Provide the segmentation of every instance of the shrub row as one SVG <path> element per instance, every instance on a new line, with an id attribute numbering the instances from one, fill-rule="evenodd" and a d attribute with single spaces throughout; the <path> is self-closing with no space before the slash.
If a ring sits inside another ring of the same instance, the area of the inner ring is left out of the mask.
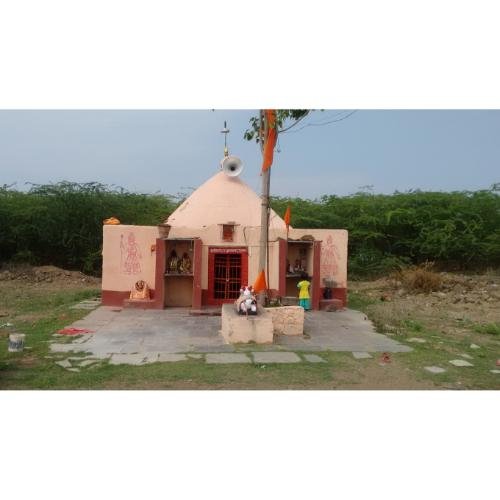
<path id="1" fill-rule="evenodd" d="M 282 216 L 289 204 L 292 212 L 291 224 L 295 227 L 314 228 L 346 228 L 349 232 L 349 266 L 351 276 L 366 276 L 387 272 L 402 265 L 433 261 L 447 268 L 475 269 L 500 266 L 500 196 L 495 189 L 470 192 L 423 192 L 417 191 L 387 195 L 360 193 L 345 197 L 325 196 L 317 200 L 276 197 L 272 198 L 272 206 Z M 111 216 L 117 217 L 125 224 L 155 225 L 163 221 L 176 208 L 180 197 L 157 194 L 138 194 L 96 183 L 81 184 L 62 182 L 57 184 L 35 185 L 26 193 L 5 186 L 0 189 L 0 262 L 11 260 L 40 264 L 50 264 L 96 274 L 100 272 L 102 239 L 102 220 Z"/>
<path id="2" fill-rule="evenodd" d="M 175 200 L 170 196 L 136 194 L 130 193 L 120 188 L 114 188 L 97 183 L 88 183 L 82 184 L 62 182 L 57 184 L 33 186 L 28 192 L 22 192 L 4 187 L 0 189 L 0 262 L 11 260 L 36 264 L 50 264 L 70 269 L 77 269 L 90 274 L 99 274 L 101 266 L 102 230 L 102 220 L 115 215 L 123 224 L 133 224 L 156 225 L 163 221 L 176 205 Z"/>
<path id="3" fill-rule="evenodd" d="M 351 276 L 377 275 L 406 264 L 417 264 L 427 261 L 432 261 L 444 268 L 473 269 L 498 266 L 500 262 L 500 195 L 495 189 L 471 192 L 427 192 L 415 191 L 388 195 L 361 193 L 343 197 L 329 196 L 313 201 L 296 198 L 274 198 L 272 207 L 281 215 L 290 204 L 292 213 L 291 226 L 317 228 L 346 228 L 349 232 L 349 267 Z"/>

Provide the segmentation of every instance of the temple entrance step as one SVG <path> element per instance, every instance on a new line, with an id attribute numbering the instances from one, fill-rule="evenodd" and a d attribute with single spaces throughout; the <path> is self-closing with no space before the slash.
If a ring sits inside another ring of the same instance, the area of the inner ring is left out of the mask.
<path id="1" fill-rule="evenodd" d="M 140 300 L 136 299 L 124 299 L 123 304 L 123 308 L 136 309 L 154 309 L 155 307 L 155 301 L 152 299 L 142 299 Z"/>

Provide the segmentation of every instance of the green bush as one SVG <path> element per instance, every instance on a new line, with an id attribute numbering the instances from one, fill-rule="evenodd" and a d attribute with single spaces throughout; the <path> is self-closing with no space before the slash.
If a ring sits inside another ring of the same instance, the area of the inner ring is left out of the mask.
<path id="1" fill-rule="evenodd" d="M 495 187 L 489 190 L 442 193 L 414 191 L 389 195 L 377 195 L 363 192 L 343 197 L 331 195 L 316 200 L 276 197 L 272 198 L 272 207 L 282 217 L 288 204 L 292 210 L 291 225 L 300 228 L 335 228 L 349 230 L 349 277 L 377 276 L 402 267 L 432 261 L 442 268 L 476 269 L 500 266 L 500 197 Z M 155 225 L 163 221 L 175 208 L 179 202 L 179 196 L 130 193 L 122 189 L 95 183 L 82 184 L 63 182 L 49 185 L 34 185 L 27 193 L 6 187 L 0 188 L 0 262 L 12 260 L 34 264 L 51 264 L 88 273 L 99 273 L 101 264 L 102 232 L 102 220 L 114 215 L 125 224 Z"/>
<path id="2" fill-rule="evenodd" d="M 123 224 L 134 224 L 155 225 L 165 220 L 176 204 L 175 200 L 170 196 L 136 194 L 97 183 L 82 184 L 63 182 L 57 184 L 43 185 L 35 185 L 26 193 L 4 187 L 0 189 L 0 262 L 10 260 L 35 264 L 50 264 L 71 269 L 77 269 L 89 273 L 99 273 L 101 265 L 102 231 L 102 220 L 112 216 L 117 217 Z"/>
<path id="3" fill-rule="evenodd" d="M 349 270 L 351 277 L 382 274 L 405 265 L 422 263 L 428 261 L 434 261 L 437 267 L 447 268 L 474 269 L 500 266 L 500 199 L 497 186 L 489 190 L 454 192 L 431 192 L 413 191 L 388 195 L 377 195 L 364 192 L 345 197 L 325 196 L 315 201 L 292 198 L 275 197 L 271 203 L 278 214 L 283 215 L 287 206 L 291 206 L 291 223 L 293 227 L 342 228 L 349 230 Z"/>

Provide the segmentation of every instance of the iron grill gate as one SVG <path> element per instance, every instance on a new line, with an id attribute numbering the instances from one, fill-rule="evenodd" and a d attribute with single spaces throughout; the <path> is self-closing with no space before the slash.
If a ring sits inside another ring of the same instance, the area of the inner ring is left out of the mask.
<path id="1" fill-rule="evenodd" d="M 239 296 L 239 291 L 241 287 L 242 265 L 242 254 L 215 254 L 214 263 L 214 299 L 231 299 L 236 300 Z"/>

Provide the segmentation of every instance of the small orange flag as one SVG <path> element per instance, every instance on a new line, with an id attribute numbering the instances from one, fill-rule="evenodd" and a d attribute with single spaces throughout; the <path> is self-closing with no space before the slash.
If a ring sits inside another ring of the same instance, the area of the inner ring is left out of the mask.
<path id="1" fill-rule="evenodd" d="M 287 232 L 288 232 L 290 224 L 291 214 L 291 208 L 292 207 L 288 206 L 284 215 L 284 221 L 285 223 L 287 228 Z"/>
<path id="2" fill-rule="evenodd" d="M 276 115 L 276 110 L 265 110 L 265 113 L 268 125 L 268 129 L 264 151 L 263 157 L 262 172 L 268 171 L 273 162 L 273 158 L 274 150 L 277 140 Z"/>
<path id="3" fill-rule="evenodd" d="M 253 288 L 255 293 L 259 293 L 262 291 L 266 290 L 267 288 L 264 270 L 262 270 L 257 277 L 253 285 Z"/>

